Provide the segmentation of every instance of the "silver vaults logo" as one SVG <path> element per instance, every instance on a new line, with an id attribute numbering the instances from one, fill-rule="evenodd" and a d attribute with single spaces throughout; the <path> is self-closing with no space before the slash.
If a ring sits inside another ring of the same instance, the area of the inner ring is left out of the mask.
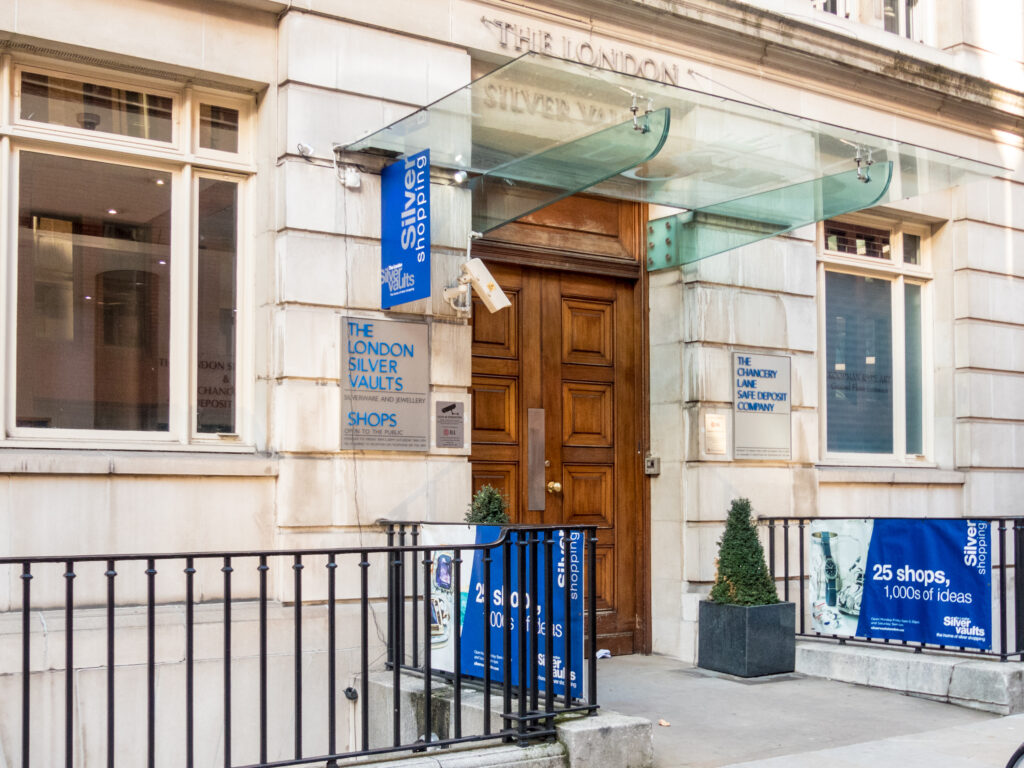
<path id="1" fill-rule="evenodd" d="M 979 574 L 983 575 L 987 573 L 988 563 L 988 522 L 967 520 L 966 540 L 963 549 L 963 563 L 969 567 L 977 568 Z"/>

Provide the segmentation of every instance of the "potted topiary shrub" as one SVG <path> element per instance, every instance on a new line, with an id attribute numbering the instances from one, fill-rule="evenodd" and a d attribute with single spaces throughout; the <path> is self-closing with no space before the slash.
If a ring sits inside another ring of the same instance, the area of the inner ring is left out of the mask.
<path id="1" fill-rule="evenodd" d="M 503 525 L 509 523 L 510 519 L 507 512 L 508 506 L 508 500 L 504 493 L 488 484 L 484 484 L 473 496 L 465 518 L 466 523 L 481 525 Z"/>
<path id="2" fill-rule="evenodd" d="M 751 505 L 749 499 L 737 498 L 731 504 L 725 530 L 719 544 L 716 580 L 708 599 L 700 603 L 698 634 L 698 666 L 743 677 L 753 677 L 794 671 L 795 662 L 795 604 L 788 602 L 780 602 L 772 579 L 765 564 L 764 553 L 751 517 Z"/>

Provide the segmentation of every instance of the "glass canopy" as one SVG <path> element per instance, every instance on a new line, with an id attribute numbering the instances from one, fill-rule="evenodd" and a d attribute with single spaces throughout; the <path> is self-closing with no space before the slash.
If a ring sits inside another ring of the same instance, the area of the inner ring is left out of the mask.
<path id="1" fill-rule="evenodd" d="M 482 234 L 564 197 L 588 189 L 594 194 L 685 209 L 686 213 L 672 217 L 675 237 L 649 238 L 648 268 L 673 267 L 831 216 L 1006 173 L 1007 169 L 669 84 L 597 68 L 541 54 L 529 52 L 409 116 L 346 147 L 347 151 L 399 156 L 429 148 L 435 171 L 448 172 L 472 191 L 472 229 Z"/>

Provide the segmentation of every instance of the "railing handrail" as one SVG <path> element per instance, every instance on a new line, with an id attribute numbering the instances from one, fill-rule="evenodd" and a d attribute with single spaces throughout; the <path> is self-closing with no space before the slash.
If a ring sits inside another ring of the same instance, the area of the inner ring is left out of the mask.
<path id="1" fill-rule="evenodd" d="M 296 556 L 382 554 L 392 552 L 420 552 L 426 549 L 448 549 L 479 550 L 501 545 L 505 542 L 509 534 L 518 531 L 597 531 L 596 524 L 575 525 L 503 525 L 500 535 L 492 541 L 474 544 L 455 544 L 440 542 L 427 545 L 385 545 L 319 548 L 236 550 L 211 550 L 155 553 L 89 554 L 39 556 L 35 555 L 0 557 L 0 565 L 20 565 L 26 563 L 39 563 L 131 561 L 187 559 L 238 558 L 268 556 Z M 405 526 L 421 524 L 405 522 Z"/>

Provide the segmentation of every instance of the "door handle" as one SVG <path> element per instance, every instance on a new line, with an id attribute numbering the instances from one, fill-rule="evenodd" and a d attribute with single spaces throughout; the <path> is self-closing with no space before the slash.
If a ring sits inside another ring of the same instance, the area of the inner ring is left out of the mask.
<path id="1" fill-rule="evenodd" d="M 549 481 L 546 486 L 547 492 L 553 494 L 562 492 L 562 483 L 555 481 Z"/>

